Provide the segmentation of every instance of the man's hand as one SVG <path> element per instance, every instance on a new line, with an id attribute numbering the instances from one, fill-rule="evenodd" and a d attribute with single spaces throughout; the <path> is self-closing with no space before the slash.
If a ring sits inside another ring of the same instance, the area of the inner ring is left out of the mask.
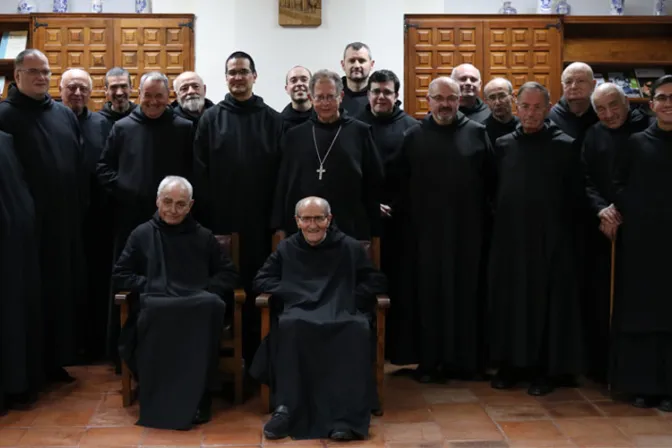
<path id="1" fill-rule="evenodd" d="M 612 204 L 607 207 L 603 208 L 598 214 L 598 216 L 602 222 L 611 225 L 618 225 L 622 223 L 622 218 L 620 214 L 613 204 Z"/>
<path id="2" fill-rule="evenodd" d="M 281 240 L 286 238 L 286 234 L 285 231 L 281 230 L 277 230 L 274 236 Z"/>
<path id="3" fill-rule="evenodd" d="M 390 206 L 384 204 L 380 204 L 380 206 L 381 216 L 386 217 L 391 217 L 392 209 Z"/>
<path id="4" fill-rule="evenodd" d="M 602 233 L 608 238 L 613 241 L 616 237 L 617 232 L 619 225 L 620 224 L 611 224 L 606 221 L 606 220 L 602 220 L 600 225 L 599 228 Z"/>

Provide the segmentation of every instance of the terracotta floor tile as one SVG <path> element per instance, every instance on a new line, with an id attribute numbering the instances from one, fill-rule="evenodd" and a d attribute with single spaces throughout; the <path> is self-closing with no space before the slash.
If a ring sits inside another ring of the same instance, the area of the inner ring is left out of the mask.
<path id="1" fill-rule="evenodd" d="M 478 397 L 481 404 L 486 405 L 507 405 L 530 404 L 540 404 L 536 397 L 531 396 L 525 392 L 519 392 L 521 393 L 513 394 L 487 395 Z"/>
<path id="2" fill-rule="evenodd" d="M 153 429 L 147 429 L 142 438 L 140 443 L 144 446 L 177 446 L 200 446 L 203 438 L 203 431 L 199 428 L 195 428 L 188 431 L 176 431 Z"/>
<path id="3" fill-rule="evenodd" d="M 445 448 L 444 442 L 438 441 L 434 442 L 387 442 L 384 446 L 387 448 Z"/>
<path id="4" fill-rule="evenodd" d="M 604 418 L 585 418 L 581 419 L 561 419 L 554 422 L 563 434 L 572 439 L 597 435 L 607 437 L 617 437 L 623 434 L 617 427 L 614 421 Z"/>
<path id="5" fill-rule="evenodd" d="M 634 446 L 631 441 L 624 436 L 618 436 L 608 437 L 597 434 L 589 436 L 583 436 L 570 439 L 580 448 L 626 448 Z"/>
<path id="6" fill-rule="evenodd" d="M 406 390 L 402 390 L 395 393 L 387 393 L 385 401 L 385 409 L 398 409 L 421 408 L 426 408 L 427 404 L 422 394 L 421 394 L 416 391 Z"/>
<path id="7" fill-rule="evenodd" d="M 611 419 L 615 426 L 617 426 L 622 432 L 628 436 L 651 435 L 664 435 L 668 436 L 672 435 L 672 423 L 667 419 L 659 417 L 626 417 L 622 418 L 615 418 Z"/>
<path id="8" fill-rule="evenodd" d="M 135 427 L 101 428 L 89 428 L 80 441 L 80 447 L 114 447 L 135 446 L 139 445 L 146 429 L 135 425 Z"/>
<path id="9" fill-rule="evenodd" d="M 609 401 L 602 402 L 594 402 L 593 404 L 608 417 L 629 417 L 652 416 L 657 416 L 658 414 L 657 410 L 652 408 L 648 409 L 637 408 L 628 403 Z"/>
<path id="10" fill-rule="evenodd" d="M 85 428 L 70 427 L 63 427 L 59 428 L 29 428 L 19 442 L 19 446 L 29 446 L 33 447 L 42 446 L 78 446 L 79 443 L 86 430 Z"/>
<path id="11" fill-rule="evenodd" d="M 566 443 L 568 438 L 562 434 L 551 421 L 535 421 L 513 422 L 506 421 L 498 423 L 510 441 L 519 443 L 526 442 L 540 446 L 549 446 L 549 444 Z"/>
<path id="12" fill-rule="evenodd" d="M 636 447 L 643 448 L 651 448 L 672 447 L 672 436 L 662 435 L 641 435 L 639 436 L 635 436 L 630 438 Z"/>
<path id="13" fill-rule="evenodd" d="M 464 403 L 475 402 L 478 400 L 471 390 L 467 389 L 431 389 L 427 390 L 423 390 L 422 395 L 428 404 L 455 403 Z"/>
<path id="14" fill-rule="evenodd" d="M 382 417 L 383 423 L 408 423 L 429 422 L 433 421 L 433 418 L 429 408 L 423 408 L 419 409 L 406 409 L 386 410 Z"/>
<path id="15" fill-rule="evenodd" d="M 89 421 L 89 426 L 109 427 L 116 426 L 134 426 L 139 417 L 139 409 L 137 405 L 136 406 L 125 408 L 119 408 L 99 409 L 94 413 Z"/>
<path id="16" fill-rule="evenodd" d="M 383 447 L 385 446 L 384 433 L 385 430 L 383 425 L 378 425 L 376 426 L 372 426 L 369 431 L 369 437 L 365 440 L 352 441 L 347 443 L 328 440 L 324 441 L 326 445 L 331 448 L 343 447 L 352 448 L 364 448 Z"/>
<path id="17" fill-rule="evenodd" d="M 24 411 L 14 411 L 16 410 L 9 411 L 5 416 L 0 416 L 0 428 L 5 426 L 14 427 L 30 427 L 39 414 L 43 408 L 42 407 Z"/>
<path id="18" fill-rule="evenodd" d="M 32 423 L 32 427 L 68 426 L 87 426 L 94 413 L 94 410 L 70 410 L 46 409 L 41 411 Z"/>
<path id="19" fill-rule="evenodd" d="M 401 424 L 384 424 L 384 437 L 386 442 L 434 442 L 443 440 L 442 430 L 437 423 L 412 423 L 408 424 L 405 423 Z"/>
<path id="20" fill-rule="evenodd" d="M 513 441 L 509 442 L 509 447 L 512 448 L 575 448 L 578 446 L 569 440 L 548 441 L 546 440 L 533 440 L 529 441 Z"/>
<path id="21" fill-rule="evenodd" d="M 261 444 L 262 438 L 262 428 L 260 423 L 254 427 L 230 423 L 231 424 L 209 425 L 203 429 L 203 445 L 224 445 L 228 444 L 232 445 Z"/>
<path id="22" fill-rule="evenodd" d="M 212 421 L 205 425 L 206 427 L 210 425 L 233 424 L 243 426 L 258 426 L 262 425 L 270 418 L 270 414 L 263 415 L 259 412 L 249 412 L 236 409 L 222 409 L 220 410 L 213 410 L 213 414 Z"/>
<path id="23" fill-rule="evenodd" d="M 444 448 L 508 448 L 509 444 L 504 441 L 462 441 L 456 442 L 454 441 L 445 443 Z"/>
<path id="24" fill-rule="evenodd" d="M 321 440 L 295 440 L 288 438 L 277 440 L 269 440 L 264 437 L 262 442 L 262 446 L 266 447 L 271 446 L 280 446 L 284 448 L 322 448 L 326 446 L 326 442 Z"/>
<path id="25" fill-rule="evenodd" d="M 468 387 L 477 397 L 494 396 L 514 396 L 527 395 L 527 389 L 522 387 L 518 387 L 511 389 L 507 389 L 503 390 L 497 389 L 491 387 L 489 382 L 475 382 L 469 384 Z"/>
<path id="26" fill-rule="evenodd" d="M 495 421 L 512 421 L 535 420 L 542 420 L 549 419 L 549 415 L 541 404 L 537 403 L 533 404 L 501 405 L 486 406 L 485 409 L 489 416 Z"/>
<path id="27" fill-rule="evenodd" d="M 485 419 L 478 420 L 474 419 L 470 420 L 445 420 L 438 422 L 444 438 L 449 441 L 468 441 L 491 440 L 502 440 L 505 438 L 491 419 Z"/>
<path id="28" fill-rule="evenodd" d="M 594 401 L 602 401 L 611 399 L 611 394 L 606 386 L 594 386 L 590 387 L 583 387 L 578 390 L 587 400 Z"/>
<path id="29" fill-rule="evenodd" d="M 26 429 L 3 427 L 0 430 L 0 446 L 5 447 L 14 446 L 18 446 L 20 439 L 25 435 Z"/>
<path id="30" fill-rule="evenodd" d="M 595 417 L 602 417 L 602 415 L 595 406 L 588 402 L 550 402 L 548 403 L 543 403 L 543 406 L 549 414 L 551 418 L 572 418 Z"/>
<path id="31" fill-rule="evenodd" d="M 481 405 L 477 403 L 452 403 L 448 404 L 436 404 L 431 406 L 430 410 L 435 420 L 458 420 L 456 419 L 464 420 L 472 418 L 479 419 L 488 418 L 487 414 Z"/>
<path id="32" fill-rule="evenodd" d="M 547 395 L 536 398 L 541 402 L 552 402 L 575 401 L 585 401 L 584 396 L 580 393 L 578 389 L 570 388 L 560 388 Z"/>

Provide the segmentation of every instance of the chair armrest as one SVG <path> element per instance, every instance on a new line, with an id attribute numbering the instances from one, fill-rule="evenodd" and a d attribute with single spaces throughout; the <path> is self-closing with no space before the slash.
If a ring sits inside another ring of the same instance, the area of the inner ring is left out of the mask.
<path id="1" fill-rule="evenodd" d="M 115 293 L 114 299 L 114 303 L 117 305 L 121 305 L 128 302 L 128 298 L 131 294 L 131 292 L 127 291 L 123 291 L 116 294 Z"/>
<path id="2" fill-rule="evenodd" d="M 255 303 L 257 307 L 262 308 L 268 308 L 270 303 L 271 294 L 269 294 L 263 293 L 265 294 L 261 294 L 256 298 Z"/>
<path id="3" fill-rule="evenodd" d="M 234 290 L 234 300 L 236 304 L 244 304 L 246 300 L 246 293 L 243 288 L 238 288 Z"/>
<path id="4" fill-rule="evenodd" d="M 377 308 L 382 309 L 388 309 L 390 306 L 390 300 L 389 296 L 385 295 L 377 295 L 376 298 L 377 304 Z"/>

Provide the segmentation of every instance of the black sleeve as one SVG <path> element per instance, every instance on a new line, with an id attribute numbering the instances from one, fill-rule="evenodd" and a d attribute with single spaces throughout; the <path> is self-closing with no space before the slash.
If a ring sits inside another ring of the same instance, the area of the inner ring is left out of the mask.
<path id="1" fill-rule="evenodd" d="M 634 151 L 636 147 L 633 136 L 630 136 L 628 140 L 623 144 L 617 146 L 615 155 L 613 180 L 615 194 L 615 198 L 614 202 L 619 212 L 623 215 L 627 213 L 624 206 L 624 197 L 629 179 L 630 169 L 634 155 Z"/>
<path id="2" fill-rule="evenodd" d="M 123 203 L 125 198 L 123 193 L 118 185 L 119 179 L 119 165 L 120 149 L 123 143 L 120 137 L 118 126 L 114 125 L 109 134 L 99 160 L 96 167 L 96 174 L 99 182 L 106 192 L 119 201 Z"/>
<path id="3" fill-rule="evenodd" d="M 280 145 L 280 150 L 281 158 L 274 195 L 271 217 L 270 227 L 273 231 L 282 230 L 286 232 L 289 230 L 284 228 L 287 225 L 288 219 L 286 207 L 287 197 L 289 189 L 290 163 L 292 159 L 290 152 L 291 148 L 288 144 L 289 140 L 286 132 L 282 137 Z"/>
<path id="4" fill-rule="evenodd" d="M 588 131 L 582 145 L 581 152 L 581 163 L 585 181 L 585 191 L 589 206 L 592 212 L 596 215 L 603 209 L 610 205 L 605 199 L 597 187 L 593 180 L 593 174 L 596 170 L 594 149 L 595 145 L 593 133 Z"/>
<path id="5" fill-rule="evenodd" d="M 217 295 L 224 300 L 231 296 L 232 291 L 236 286 L 239 278 L 235 266 L 230 258 L 224 252 L 213 234 L 210 234 L 208 243 L 210 256 L 209 265 L 209 282 L 207 290 Z"/>
<path id="6" fill-rule="evenodd" d="M 142 251 L 141 240 L 139 234 L 136 228 L 130 235 L 122 252 L 113 269 L 112 276 L 113 287 L 115 291 L 129 291 L 139 293 L 144 291 L 147 282 L 146 263 L 146 259 L 145 255 Z"/>
<path id="7" fill-rule="evenodd" d="M 485 140 L 485 150 L 482 168 L 482 177 L 483 177 L 486 199 L 489 206 L 490 210 L 494 210 L 494 203 L 496 195 L 497 181 L 497 173 L 495 155 L 493 144 L 496 142 L 491 142 L 486 130 L 483 130 L 483 137 Z"/>
<path id="8" fill-rule="evenodd" d="M 268 293 L 273 294 L 279 291 L 281 282 L 282 260 L 278 250 L 271 253 L 257 274 L 253 281 L 253 291 L 257 294 Z"/>
<path id="9" fill-rule="evenodd" d="M 364 144 L 363 161 L 363 192 L 364 196 L 363 200 L 369 217 L 371 228 L 371 236 L 380 236 L 382 223 L 380 208 L 385 174 L 382 161 L 374 141 L 370 125 L 366 133 L 366 139 Z"/>
<path id="10" fill-rule="evenodd" d="M 387 280 L 384 274 L 376 269 L 363 246 L 360 243 L 356 254 L 356 279 L 355 296 L 357 308 L 362 311 L 367 312 L 371 312 L 375 308 L 376 300 L 376 295 L 385 293 L 387 289 Z"/>
<path id="11" fill-rule="evenodd" d="M 210 140 L 209 142 L 210 122 L 209 115 L 206 111 L 201 117 L 194 131 L 193 148 L 193 181 L 195 204 L 194 202 L 193 213 L 197 220 L 207 228 L 212 228 L 213 223 L 213 219 L 211 215 L 209 173 L 209 162 Z"/>

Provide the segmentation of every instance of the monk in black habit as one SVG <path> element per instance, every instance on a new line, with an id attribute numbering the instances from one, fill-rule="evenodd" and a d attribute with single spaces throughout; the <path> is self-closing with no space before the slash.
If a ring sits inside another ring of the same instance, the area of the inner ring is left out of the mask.
<path id="1" fill-rule="evenodd" d="M 397 203 L 399 195 L 399 176 L 392 171 L 401 154 L 401 149 L 405 132 L 412 127 L 418 124 L 417 120 L 407 114 L 399 107 L 401 103 L 398 99 L 400 82 L 396 74 L 388 70 L 379 70 L 370 75 L 367 88 L 369 103 L 357 119 L 370 125 L 374 141 L 384 168 L 385 177 L 381 197 L 382 230 L 381 239 L 381 268 L 389 282 L 388 294 L 396 305 L 388 313 L 386 339 L 386 347 L 387 357 L 392 363 L 400 365 L 417 363 L 417 350 L 413 347 L 420 342 L 416 334 L 418 319 L 410 317 L 418 314 L 410 299 L 411 295 L 402 293 L 400 280 L 405 273 L 402 265 L 404 254 L 402 247 L 404 242 L 403 231 L 410 218 Z"/>
<path id="2" fill-rule="evenodd" d="M 290 97 L 291 101 L 283 110 L 281 114 L 285 124 L 285 128 L 288 129 L 303 123 L 309 119 L 314 112 L 312 104 L 309 97 L 308 90 L 310 80 L 312 76 L 311 72 L 307 68 L 300 66 L 295 66 L 286 74 L 286 80 L 285 91 Z"/>
<path id="3" fill-rule="evenodd" d="M 529 395 L 547 395 L 567 375 L 582 373 L 583 363 L 579 285 L 576 265 L 574 221 L 581 209 L 584 196 L 579 153 L 573 146 L 574 140 L 545 119 L 550 108 L 550 98 L 546 87 L 534 82 L 529 82 L 520 87 L 517 97 L 517 112 L 522 124 L 516 131 L 497 140 L 495 151 L 498 168 L 498 180 L 489 274 L 490 352 L 492 361 L 500 369 L 491 384 L 495 388 L 502 389 L 514 387 L 518 381 L 531 378 Z"/>
<path id="4" fill-rule="evenodd" d="M 203 113 L 208 109 L 214 106 L 214 103 L 206 97 L 206 86 L 200 76 L 196 72 L 187 71 L 179 75 L 173 82 L 174 89 L 177 99 L 170 104 L 174 112 L 180 117 L 188 120 L 192 123 L 194 132 Z"/>
<path id="5" fill-rule="evenodd" d="M 227 235 L 238 231 L 240 238 L 240 272 L 242 284 L 250 298 L 245 305 L 243 321 L 244 333 L 243 353 L 246 360 L 250 362 L 259 344 L 259 314 L 255 307 L 251 289 L 252 280 L 271 251 L 272 235 L 270 224 L 274 190 L 280 163 L 280 143 L 283 132 L 283 120 L 280 114 L 266 104 L 263 99 L 252 92 L 257 75 L 255 65 L 251 56 L 243 52 L 234 52 L 226 60 L 226 75 L 229 91 L 224 100 L 206 111 L 199 122 L 194 144 L 196 168 L 196 190 L 201 206 L 197 204 L 194 212 L 197 219 L 217 235 Z"/>
<path id="6" fill-rule="evenodd" d="M 104 79 L 105 93 L 107 101 L 101 110 L 97 113 L 109 121 L 111 125 L 130 114 L 138 105 L 130 102 L 130 95 L 132 91 L 132 84 L 129 72 L 125 69 L 118 67 L 114 67 L 107 72 Z"/>
<path id="7" fill-rule="evenodd" d="M 364 109 L 368 103 L 367 91 L 368 79 L 370 73 L 374 66 L 375 62 L 372 58 L 370 47 L 362 42 L 352 42 L 345 47 L 341 66 L 346 75 L 341 78 L 344 94 L 342 101 L 342 106 L 349 116 L 355 117 L 359 115 Z"/>
<path id="8" fill-rule="evenodd" d="M 169 106 L 169 90 L 166 76 L 158 72 L 150 72 L 142 76 L 140 83 L 140 106 L 132 111 L 130 115 L 116 122 L 111 131 L 97 166 L 97 175 L 100 183 L 111 198 L 114 217 L 114 238 L 113 259 L 117 259 L 124 247 L 128 236 L 133 229 L 151 217 L 155 210 L 155 189 L 164 177 L 170 175 L 189 177 L 192 172 L 193 159 L 192 154 L 193 134 L 191 122 L 177 116 Z M 109 297 L 108 355 L 115 356 L 120 325 L 119 320 L 119 309 Z"/>
<path id="9" fill-rule="evenodd" d="M 468 118 L 479 123 L 484 123 L 487 118 L 491 115 L 491 109 L 480 98 L 482 82 L 480 71 L 475 66 L 465 63 L 454 68 L 451 73 L 451 78 L 459 83 L 461 94 L 459 111 Z"/>
<path id="10" fill-rule="evenodd" d="M 650 118 L 636 110 L 630 112 L 628 100 L 622 88 L 612 83 L 605 83 L 595 88 L 591 101 L 600 121 L 588 129 L 583 141 L 582 156 L 589 207 L 590 226 L 586 229 L 585 250 L 587 293 L 584 300 L 584 324 L 589 364 L 587 373 L 592 379 L 601 383 L 607 383 L 609 348 L 611 240 L 615 238 L 617 226 L 622 222 L 620 214 L 614 205 L 614 190 L 613 183 L 614 161 L 617 146 L 623 144 L 631 134 L 645 130 L 650 124 Z"/>
<path id="11" fill-rule="evenodd" d="M 669 282 L 672 265 L 669 258 L 672 251 L 672 237 L 668 231 L 672 226 L 672 98 L 672 76 L 666 75 L 652 84 L 650 106 L 656 117 L 656 123 L 643 132 L 633 134 L 620 149 L 616 157 L 615 204 L 623 218 L 619 237 L 621 244 L 617 257 L 617 281 L 619 285 L 614 306 L 613 326 L 614 344 L 612 351 L 610 382 L 614 390 L 635 396 L 633 404 L 638 407 L 658 406 L 661 411 L 672 412 L 672 302 L 669 297 Z"/>
<path id="12" fill-rule="evenodd" d="M 8 409 L 20 408 L 35 400 L 44 383 L 43 346 L 43 320 L 40 292 L 39 250 L 35 233 L 35 210 L 32 196 L 23 175 L 24 171 L 15 151 L 11 135 L 0 131 L 0 283 L 2 290 L 0 297 L 0 389 L 0 416 Z"/>
<path id="13" fill-rule="evenodd" d="M 372 369 L 374 357 L 370 320 L 376 301 L 375 296 L 385 291 L 385 277 L 375 269 L 362 244 L 334 227 L 329 203 L 322 198 L 309 197 L 297 202 L 295 221 L 301 231 L 281 241 L 276 252 L 272 253 L 254 280 L 254 290 L 259 293 L 271 293 L 273 306 L 280 309 L 276 324 L 260 349 L 250 372 L 261 381 L 268 380 L 274 397 L 275 411 L 264 427 L 265 438 L 276 439 L 290 436 L 296 439 L 330 438 L 336 440 L 364 439 L 368 436 L 371 411 L 377 404 L 377 395 Z"/>
<path id="14" fill-rule="evenodd" d="M 10 85 L 7 99 L 0 103 L 0 130 L 13 135 L 15 152 L 19 160 L 35 206 L 35 234 L 39 248 L 42 304 L 45 323 L 43 327 L 45 367 L 48 379 L 59 381 L 73 381 L 62 367 L 76 362 L 76 306 L 82 283 L 81 272 L 83 260 L 81 236 L 82 213 L 85 205 L 87 176 L 84 166 L 85 159 L 81 142 L 81 135 L 75 114 L 68 108 L 52 99 L 48 92 L 51 73 L 46 56 L 38 50 L 29 49 L 21 52 L 15 59 L 14 83 Z"/>
<path id="15" fill-rule="evenodd" d="M 344 114 L 340 106 L 343 95 L 343 86 L 337 74 L 326 70 L 322 70 L 315 73 L 310 82 L 310 97 L 316 112 L 308 122 L 290 129 L 285 136 L 282 143 L 283 158 L 276 190 L 272 221 L 273 228 L 288 234 L 295 231 L 294 206 L 302 198 L 313 195 L 319 195 L 330 202 L 336 215 L 338 228 L 348 235 L 361 240 L 367 240 L 380 234 L 380 193 L 383 181 L 383 168 L 369 126 Z"/>
<path id="16" fill-rule="evenodd" d="M 93 113 L 87 107 L 93 86 L 91 77 L 86 71 L 79 69 L 70 69 L 63 73 L 59 86 L 62 103 L 73 111 L 77 117 L 84 142 L 85 167 L 87 179 L 87 206 L 84 212 L 83 233 L 84 252 L 86 263 L 86 277 L 79 280 L 86 288 L 86 293 L 80 296 L 81 301 L 78 305 L 82 319 L 78 319 L 78 338 L 84 359 L 90 362 L 102 359 L 106 352 L 106 340 L 109 306 L 109 287 L 112 265 L 112 245 L 113 235 L 112 216 L 109 199 L 97 179 L 95 170 L 106 140 L 112 126 L 111 122 L 99 114 Z"/>
<path id="17" fill-rule="evenodd" d="M 136 424 L 161 429 L 189 429 L 191 425 L 207 422 L 211 415 L 211 392 L 219 387 L 217 375 L 220 342 L 227 301 L 231 303 L 233 289 L 236 285 L 237 277 L 233 263 L 225 254 L 211 231 L 201 226 L 189 213 L 193 204 L 191 184 L 183 177 L 169 176 L 159 184 L 156 201 L 157 211 L 151 219 L 137 227 L 130 235 L 124 250 L 114 268 L 113 279 L 116 291 L 129 291 L 136 294 L 131 313 L 122 333 L 120 348 L 123 357 L 139 381 L 140 418 Z"/>
<path id="18" fill-rule="evenodd" d="M 427 96 L 430 112 L 419 125 L 408 131 L 403 143 L 401 160 L 402 184 L 405 194 L 405 204 L 412 219 L 412 227 L 404 232 L 414 250 L 405 259 L 404 281 L 415 282 L 412 299 L 420 314 L 421 342 L 417 379 L 421 382 L 444 382 L 447 376 L 472 379 L 485 370 L 484 336 L 484 271 L 483 256 L 484 232 L 494 185 L 494 163 L 491 146 L 484 126 L 467 118 L 459 111 L 460 85 L 449 77 L 440 77 L 430 83 Z"/>
<path id="19" fill-rule="evenodd" d="M 494 78 L 485 86 L 484 91 L 485 100 L 492 113 L 483 122 L 486 128 L 490 142 L 494 146 L 498 138 L 510 133 L 514 132 L 520 121 L 513 113 L 512 109 L 513 103 L 513 88 L 511 82 L 504 78 Z"/>

